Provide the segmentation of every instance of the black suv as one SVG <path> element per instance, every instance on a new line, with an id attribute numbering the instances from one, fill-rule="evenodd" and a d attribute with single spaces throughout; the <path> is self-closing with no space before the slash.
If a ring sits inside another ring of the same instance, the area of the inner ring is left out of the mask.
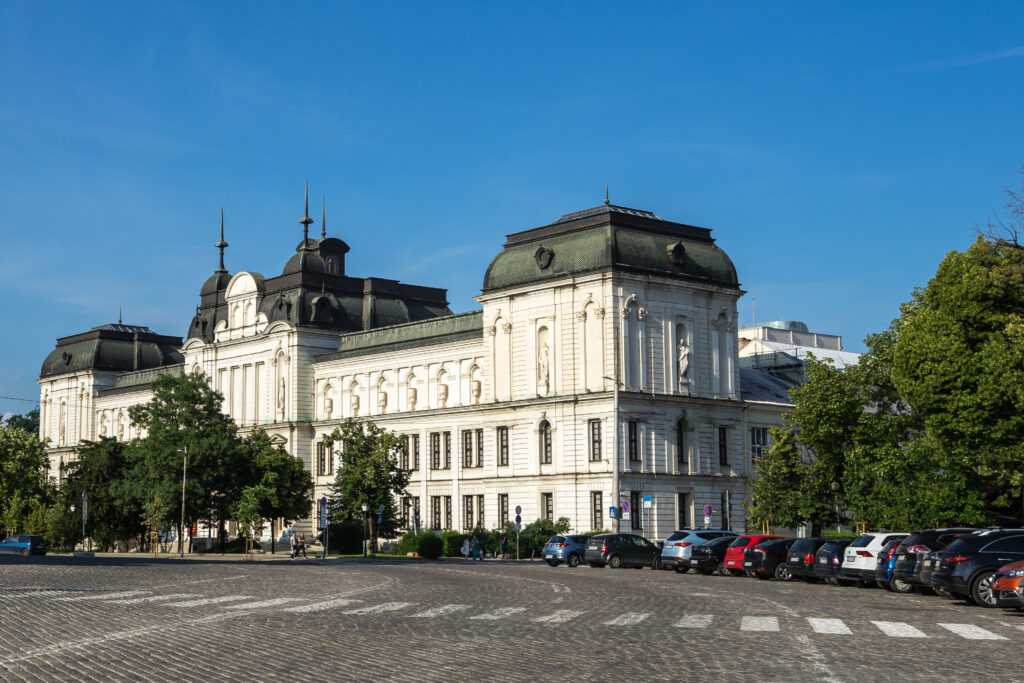
<path id="1" fill-rule="evenodd" d="M 947 591 L 955 596 L 969 600 L 986 607 L 996 607 L 998 603 L 991 588 L 995 572 L 1006 564 L 1024 559 L 1024 529 L 999 529 L 983 531 L 961 536 L 950 544 L 938 556 L 939 563 L 931 575 L 931 587 Z"/>
<path id="2" fill-rule="evenodd" d="M 902 541 L 896 552 L 896 560 L 893 570 L 890 586 L 893 591 L 899 593 L 910 593 L 915 586 L 930 588 L 919 579 L 926 553 L 942 550 L 961 534 L 970 534 L 978 529 L 972 528 L 942 528 L 916 531 Z"/>
<path id="3" fill-rule="evenodd" d="M 631 534 L 608 534 L 590 537 L 586 544 L 585 559 L 591 567 L 602 567 L 606 565 L 614 569 L 625 566 L 649 566 L 653 569 L 659 569 L 661 549 L 655 544 L 639 535 Z"/>
<path id="4" fill-rule="evenodd" d="M 746 572 L 760 579 L 767 579 L 772 577 L 782 581 L 789 581 L 792 576 L 786 564 L 789 549 L 800 539 L 794 538 L 786 538 L 777 540 L 771 540 L 745 550 L 743 556 L 743 567 Z"/>
<path id="5" fill-rule="evenodd" d="M 789 548 L 786 565 L 791 575 L 806 581 L 817 581 L 819 578 L 815 572 L 815 556 L 818 550 L 832 539 L 822 537 L 800 539 Z"/>

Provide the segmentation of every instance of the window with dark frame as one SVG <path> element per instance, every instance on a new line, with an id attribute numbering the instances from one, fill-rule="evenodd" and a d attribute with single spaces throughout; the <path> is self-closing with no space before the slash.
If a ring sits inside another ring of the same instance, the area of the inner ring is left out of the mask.
<path id="1" fill-rule="evenodd" d="M 435 432 L 430 434 L 431 454 L 431 469 L 434 470 L 440 469 L 440 447 L 441 437 L 440 433 Z"/>
<path id="2" fill-rule="evenodd" d="M 677 463 L 680 470 L 688 470 L 688 459 L 686 439 L 686 423 L 682 420 L 678 420 L 676 427 Z"/>
<path id="3" fill-rule="evenodd" d="M 318 476 L 323 476 L 327 474 L 326 467 L 326 450 L 325 445 L 322 441 L 317 444 L 317 472 Z"/>
<path id="4" fill-rule="evenodd" d="M 539 445 L 540 453 L 540 464 L 552 464 L 552 450 L 551 427 L 549 422 L 545 420 L 540 423 L 540 441 Z"/>
<path id="5" fill-rule="evenodd" d="M 483 467 L 484 441 L 484 429 L 476 429 L 476 456 L 475 467 Z"/>
<path id="6" fill-rule="evenodd" d="M 727 531 L 731 529 L 730 523 L 731 513 L 731 499 L 729 490 L 724 490 L 721 494 L 721 503 L 722 529 Z"/>
<path id="7" fill-rule="evenodd" d="M 499 494 L 498 498 L 499 504 L 499 522 L 503 525 L 509 522 L 509 499 L 508 494 Z"/>
<path id="8" fill-rule="evenodd" d="M 452 435 L 450 431 L 446 431 L 444 434 L 444 469 L 451 469 L 451 457 Z"/>
<path id="9" fill-rule="evenodd" d="M 405 439 L 404 447 L 399 457 L 399 467 L 403 470 L 409 470 L 409 454 L 411 437 L 406 434 Z"/>
<path id="10" fill-rule="evenodd" d="M 542 518 L 553 522 L 553 493 L 542 493 Z"/>
<path id="11" fill-rule="evenodd" d="M 445 529 L 451 529 L 453 524 L 452 505 L 452 496 L 444 496 L 445 510 Z"/>
<path id="12" fill-rule="evenodd" d="M 420 497 L 412 497 L 413 507 L 413 525 L 418 528 L 421 526 L 422 522 L 420 514 Z"/>
<path id="13" fill-rule="evenodd" d="M 471 430 L 463 430 L 463 468 L 469 468 L 473 467 L 473 434 Z"/>
<path id="14" fill-rule="evenodd" d="M 484 495 L 481 494 L 476 496 L 476 526 L 480 528 L 485 528 L 485 518 Z"/>
<path id="15" fill-rule="evenodd" d="M 420 461 L 420 435 L 418 434 L 411 435 L 412 471 L 419 471 Z"/>
<path id="16" fill-rule="evenodd" d="M 473 517 L 473 507 L 474 497 L 471 495 L 463 495 L 464 515 L 464 530 L 469 531 L 474 528 Z"/>
<path id="17" fill-rule="evenodd" d="M 678 493 L 678 512 L 679 528 L 684 529 L 691 528 L 691 521 L 690 517 L 691 513 L 690 504 L 690 494 L 686 493 Z"/>
<path id="18" fill-rule="evenodd" d="M 441 496 L 431 496 L 432 529 L 439 530 L 442 528 L 441 509 Z"/>
<path id="19" fill-rule="evenodd" d="M 718 427 L 718 439 L 719 461 L 721 466 L 725 466 L 729 465 L 728 454 L 728 429 L 725 427 Z"/>
<path id="20" fill-rule="evenodd" d="M 402 499 L 401 515 L 400 524 L 402 528 L 407 528 L 411 527 L 410 520 L 412 505 L 411 497 L 405 496 Z"/>
<path id="21" fill-rule="evenodd" d="M 600 419 L 589 420 L 590 448 L 590 461 L 595 462 L 601 461 L 602 457 L 601 422 Z"/>
<path id="22" fill-rule="evenodd" d="M 508 466 L 509 462 L 509 431 L 507 426 L 500 426 L 496 428 L 497 430 L 497 439 L 498 461 L 498 466 Z"/>
<path id="23" fill-rule="evenodd" d="M 628 433 L 628 446 L 629 460 L 632 462 L 640 462 L 640 456 L 638 440 L 638 421 L 627 421 Z"/>
<path id="24" fill-rule="evenodd" d="M 603 496 L 601 491 L 591 491 L 592 505 L 592 522 L 591 527 L 594 531 L 603 528 Z"/>
<path id="25" fill-rule="evenodd" d="M 762 427 L 752 427 L 750 432 L 751 440 L 751 456 L 753 460 L 762 460 L 767 450 L 769 438 L 769 432 L 768 428 Z"/>
<path id="26" fill-rule="evenodd" d="M 642 499 L 641 492 L 637 491 L 630 491 L 630 504 L 631 508 L 630 513 L 631 529 L 642 529 L 642 516 L 641 505 Z"/>

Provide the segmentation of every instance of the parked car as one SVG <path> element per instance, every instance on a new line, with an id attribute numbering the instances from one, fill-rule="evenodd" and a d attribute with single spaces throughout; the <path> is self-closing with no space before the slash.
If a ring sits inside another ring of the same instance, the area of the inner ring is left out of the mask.
<path id="1" fill-rule="evenodd" d="M 831 539 L 819 548 L 815 555 L 815 575 L 832 585 L 839 585 L 843 582 L 839 579 L 839 575 L 846 547 L 856 539 L 852 537 L 842 537 Z"/>
<path id="2" fill-rule="evenodd" d="M 890 588 L 896 593 L 908 593 L 917 588 L 925 588 L 930 590 L 930 586 L 921 580 L 921 572 L 924 567 L 924 557 L 927 553 L 943 549 L 960 535 L 977 531 L 973 528 L 942 528 L 916 531 L 903 540 L 897 552 Z"/>
<path id="3" fill-rule="evenodd" d="M 896 559 L 896 553 L 903 539 L 895 539 L 888 542 L 879 552 L 876 560 L 875 581 L 879 586 L 891 591 L 891 582 Z"/>
<path id="4" fill-rule="evenodd" d="M 858 582 L 862 585 L 872 585 L 875 581 L 876 559 L 879 551 L 892 540 L 901 540 L 910 534 L 904 533 L 872 532 L 862 534 L 846 547 L 844 551 L 844 557 L 840 570 L 840 577 L 845 580 Z"/>
<path id="5" fill-rule="evenodd" d="M 813 582 L 819 580 L 815 570 L 815 555 L 818 550 L 829 541 L 829 539 L 816 537 L 799 539 L 790 547 L 786 563 L 788 572 L 794 577 Z"/>
<path id="6" fill-rule="evenodd" d="M 739 535 L 729 547 L 724 558 L 723 567 L 734 575 L 741 575 L 743 572 L 743 553 L 747 548 L 752 547 L 769 540 L 773 540 L 782 538 L 781 536 L 771 535 L 755 535 Z M 719 571 L 719 573 L 724 575 L 724 571 Z"/>
<path id="7" fill-rule="evenodd" d="M 1020 584 L 1024 576 L 1024 561 L 1016 561 L 1002 567 L 996 572 L 992 587 L 993 594 L 999 607 L 1016 607 L 1020 600 Z"/>
<path id="8" fill-rule="evenodd" d="M 743 570 L 752 573 L 756 578 L 763 579 L 775 578 L 782 581 L 787 581 L 792 577 L 786 565 L 789 549 L 800 539 L 794 538 L 783 538 L 778 540 L 768 541 L 746 549 L 743 555 Z"/>
<path id="9" fill-rule="evenodd" d="M 45 555 L 47 551 L 47 545 L 42 537 L 37 535 L 23 534 L 17 534 L 6 537 L 0 544 L 0 554 L 33 555 Z"/>
<path id="10" fill-rule="evenodd" d="M 570 567 L 577 567 L 584 556 L 589 535 L 557 535 L 551 537 L 542 549 L 542 557 L 550 565 L 555 567 L 564 562 Z"/>
<path id="11" fill-rule="evenodd" d="M 692 547 L 689 561 L 690 567 L 703 574 L 710 574 L 721 569 L 720 573 L 727 576 L 728 572 L 723 565 L 726 552 L 731 544 L 735 540 L 733 536 L 723 536 Z"/>
<path id="12" fill-rule="evenodd" d="M 617 568 L 627 566 L 640 567 L 649 566 L 653 569 L 660 569 L 660 548 L 652 542 L 641 536 L 633 534 L 605 534 L 590 537 L 586 545 L 585 559 L 591 567 L 602 567 L 606 565 L 612 568 Z"/>
<path id="13" fill-rule="evenodd" d="M 939 564 L 930 577 L 932 586 L 947 591 L 954 596 L 969 600 L 986 607 L 997 607 L 997 601 L 992 591 L 995 574 L 1002 566 L 1014 561 L 1024 560 L 1024 529 L 1009 530 L 997 529 L 962 535 L 945 548 L 939 555 Z"/>
<path id="14" fill-rule="evenodd" d="M 691 555 L 692 548 L 706 543 L 717 538 L 726 537 L 734 538 L 739 535 L 735 532 L 722 530 L 690 529 L 681 529 L 674 532 L 665 540 L 661 557 L 662 565 L 671 566 L 678 572 L 687 572 L 691 566 L 689 562 Z"/>

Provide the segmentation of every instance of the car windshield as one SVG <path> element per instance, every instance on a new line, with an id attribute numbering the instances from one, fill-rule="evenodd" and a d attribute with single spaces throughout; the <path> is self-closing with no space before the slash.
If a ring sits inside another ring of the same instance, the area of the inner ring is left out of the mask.
<path id="1" fill-rule="evenodd" d="M 690 535 L 690 532 L 682 531 L 677 531 L 672 534 L 665 540 L 670 541 L 674 541 L 679 540 L 685 538 Z"/>
<path id="2" fill-rule="evenodd" d="M 874 540 L 875 536 L 870 534 L 866 534 L 859 537 L 851 543 L 849 547 L 866 547 Z"/>

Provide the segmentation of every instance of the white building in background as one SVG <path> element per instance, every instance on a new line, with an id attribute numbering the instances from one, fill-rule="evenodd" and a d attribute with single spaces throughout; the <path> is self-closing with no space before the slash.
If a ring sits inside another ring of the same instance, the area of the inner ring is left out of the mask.
<path id="1" fill-rule="evenodd" d="M 797 321 L 774 321 L 739 327 L 739 367 L 762 371 L 782 380 L 791 386 L 803 383 L 805 379 L 804 362 L 809 354 L 821 361 L 831 362 L 838 370 L 859 364 L 861 354 L 844 349 L 841 336 L 811 332 L 805 323 Z"/>
<path id="2" fill-rule="evenodd" d="M 399 507 L 407 522 L 440 529 L 500 526 L 521 505 L 524 519 L 568 517 L 576 531 L 615 527 L 608 510 L 625 500 L 633 510 L 620 528 L 663 539 L 675 528 L 703 524 L 703 506 L 712 506 L 712 525 L 742 530 L 752 462 L 787 405 L 784 384 L 764 373 L 739 366 L 736 304 L 741 294 L 734 266 L 706 229 L 662 220 L 651 212 L 606 205 L 566 215 L 547 225 L 511 234 L 485 271 L 478 311 L 452 315 L 443 290 L 346 275 L 347 244 L 337 238 L 305 236 L 277 278 L 224 269 L 222 229 L 220 266 L 202 287 L 198 309 L 184 341 L 136 326 L 106 325 L 59 341 L 41 369 L 41 436 L 49 440 L 53 476 L 58 477 L 82 440 L 108 436 L 129 440 L 140 434 L 128 421 L 127 407 L 150 399 L 149 383 L 157 373 L 202 372 L 224 397 L 224 410 L 246 431 L 258 426 L 310 469 L 316 486 L 310 504 L 328 491 L 340 462 L 322 441 L 346 417 L 366 418 L 407 436 L 409 448 L 401 463 L 412 470 L 412 481 Z"/>

